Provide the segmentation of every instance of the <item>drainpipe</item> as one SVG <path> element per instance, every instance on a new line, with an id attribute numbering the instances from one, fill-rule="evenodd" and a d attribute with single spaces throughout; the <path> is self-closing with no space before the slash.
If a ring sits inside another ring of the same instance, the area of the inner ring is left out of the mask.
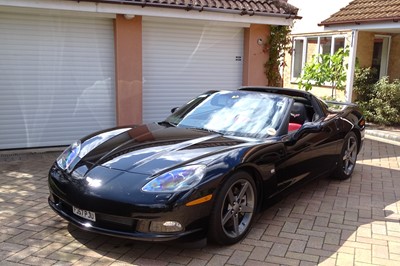
<path id="1" fill-rule="evenodd" d="M 352 102 L 353 86 L 355 68 L 356 58 L 357 49 L 358 37 L 358 30 L 353 30 L 352 33 L 352 37 L 350 46 L 349 57 L 348 67 L 346 81 L 346 102 L 350 103 Z"/>

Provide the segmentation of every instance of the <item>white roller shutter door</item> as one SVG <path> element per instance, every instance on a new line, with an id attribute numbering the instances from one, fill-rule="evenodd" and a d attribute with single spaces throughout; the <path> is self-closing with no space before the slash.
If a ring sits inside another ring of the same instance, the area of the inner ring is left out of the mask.
<path id="1" fill-rule="evenodd" d="M 236 89 L 242 85 L 243 49 L 243 37 L 244 31 L 242 27 L 187 21 L 187 20 L 178 21 L 143 20 L 143 122 L 159 121 L 169 115 L 172 107 L 180 106 L 196 95 L 211 89 L 226 89 L 231 90 Z"/>
<path id="2" fill-rule="evenodd" d="M 0 149 L 35 147 L 65 145 L 93 131 L 114 126 L 115 122 L 114 67 L 114 48 L 112 19 L 53 16 L 43 16 L 24 14 L 0 13 Z"/>

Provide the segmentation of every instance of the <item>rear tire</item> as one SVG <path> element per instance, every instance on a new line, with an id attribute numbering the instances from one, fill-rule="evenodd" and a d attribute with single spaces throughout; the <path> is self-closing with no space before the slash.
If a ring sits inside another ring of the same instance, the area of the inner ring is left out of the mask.
<path id="1" fill-rule="evenodd" d="M 249 173 L 242 171 L 238 171 L 228 178 L 228 179 L 217 194 L 216 202 L 211 213 L 210 219 L 208 236 L 210 240 L 216 243 L 224 245 L 236 243 L 245 237 L 251 226 L 254 217 L 257 204 L 257 191 L 254 180 Z"/>
<path id="2" fill-rule="evenodd" d="M 356 163 L 358 151 L 358 141 L 356 136 L 354 132 L 349 132 L 346 136 L 344 140 L 343 146 L 341 152 L 338 162 L 338 164 L 333 176 L 337 179 L 342 180 L 348 179 L 352 174 L 354 170 Z"/>

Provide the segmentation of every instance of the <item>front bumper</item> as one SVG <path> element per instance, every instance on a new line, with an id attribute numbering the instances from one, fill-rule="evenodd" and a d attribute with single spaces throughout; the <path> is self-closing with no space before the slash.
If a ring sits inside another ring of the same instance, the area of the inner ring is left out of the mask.
<path id="1" fill-rule="evenodd" d="M 97 220 L 96 222 L 90 221 L 73 214 L 72 210 L 72 206 L 68 206 L 65 202 L 59 201 L 56 203 L 51 200 L 50 196 L 48 200 L 49 205 L 57 214 L 77 227 L 87 231 L 111 236 L 120 237 L 136 240 L 149 241 L 169 241 L 187 237 L 196 238 L 201 238 L 205 236 L 205 232 L 203 228 L 198 228 L 182 232 L 168 233 L 162 233 L 140 232 L 136 230 L 136 228 L 140 222 L 145 226 L 151 222 L 149 221 L 120 217 L 96 213 Z"/>
<path id="2" fill-rule="evenodd" d="M 74 225 L 84 230 L 113 236 L 146 241 L 168 241 L 183 238 L 189 240 L 203 238 L 206 234 L 208 219 L 212 205 L 212 201 L 194 206 L 186 206 L 184 198 L 191 199 L 192 194 L 182 198 L 182 195 L 166 195 L 146 193 L 135 190 L 127 183 L 120 185 L 117 178 L 111 178 L 112 182 L 102 188 L 92 188 L 85 185 L 85 179 L 77 180 L 54 165 L 49 172 L 48 182 L 50 193 L 48 200 L 50 207 L 59 215 Z M 108 177 L 118 176 L 122 180 L 132 180 L 135 176 L 125 177 L 130 173 L 123 173 L 109 169 L 102 169 L 102 174 Z M 73 206 L 77 208 L 95 213 L 96 219 L 93 221 L 80 217 L 73 212 Z M 165 223 L 179 223 L 182 228 L 172 230 L 161 225 Z"/>

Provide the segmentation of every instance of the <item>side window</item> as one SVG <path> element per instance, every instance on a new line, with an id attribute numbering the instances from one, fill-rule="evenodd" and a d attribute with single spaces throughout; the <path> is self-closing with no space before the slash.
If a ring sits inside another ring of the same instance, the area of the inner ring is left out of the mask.
<path id="1" fill-rule="evenodd" d="M 343 37 L 334 37 L 334 46 L 333 53 L 336 53 L 340 48 L 344 48 L 345 46 L 345 38 Z"/>
<path id="2" fill-rule="evenodd" d="M 292 78 L 297 78 L 301 76 L 301 73 L 304 62 L 303 54 L 304 50 L 304 39 L 295 39 L 294 42 L 293 57 Z"/>

